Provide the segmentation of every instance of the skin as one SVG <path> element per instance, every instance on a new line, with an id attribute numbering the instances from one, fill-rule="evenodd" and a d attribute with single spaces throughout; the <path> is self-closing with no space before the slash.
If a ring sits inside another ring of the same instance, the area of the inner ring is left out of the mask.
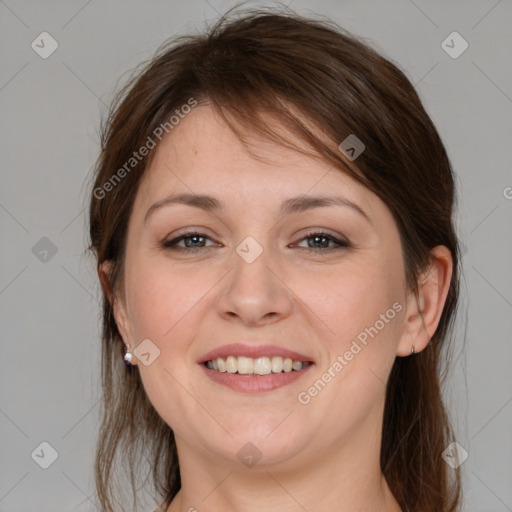
<path id="1" fill-rule="evenodd" d="M 175 433 L 183 487 L 166 512 L 191 511 L 205 512 L 300 511 L 401 511 L 380 470 L 379 457 L 386 382 L 395 358 L 409 356 L 413 344 L 417 353 L 424 349 L 438 324 L 450 282 L 453 261 L 447 248 L 438 245 L 432 252 L 432 268 L 421 277 L 419 301 L 406 288 L 399 232 L 389 209 L 377 196 L 327 163 L 273 143 L 252 138 L 253 148 L 263 160 L 254 158 L 208 105 L 195 107 L 159 145 L 138 190 L 128 229 L 123 293 L 114 299 L 114 314 L 124 342 L 133 350 L 143 339 L 149 339 L 161 352 L 148 367 L 134 357 L 150 401 Z M 197 363 L 200 357 L 215 347 L 243 340 L 256 344 L 271 343 L 309 355 L 316 363 L 303 378 L 276 390 L 256 395 L 239 393 L 209 380 Z M 372 326 L 397 302 L 403 307 L 306 406 L 298 401 L 298 393 L 308 390 L 366 328 Z M 370 220 L 348 206 L 328 206 L 280 217 L 277 211 L 283 200 L 304 194 L 342 196 L 362 207 Z M 176 192 L 209 194 L 225 203 L 224 211 L 208 212 L 186 205 L 170 205 L 154 210 L 144 222 L 147 210 L 156 202 Z M 206 239 L 187 239 L 198 250 L 184 249 L 180 253 L 161 245 L 183 233 L 187 227 L 203 234 Z M 250 264 L 234 250 L 248 235 L 256 239 L 264 252 Z M 337 247 L 333 241 L 306 236 L 321 229 L 350 243 L 350 247 L 317 253 L 311 247 Z M 261 458 L 253 467 L 245 467 L 236 454 L 248 441 L 261 452 Z M 107 271 L 109 262 L 104 263 L 101 271 Z"/>

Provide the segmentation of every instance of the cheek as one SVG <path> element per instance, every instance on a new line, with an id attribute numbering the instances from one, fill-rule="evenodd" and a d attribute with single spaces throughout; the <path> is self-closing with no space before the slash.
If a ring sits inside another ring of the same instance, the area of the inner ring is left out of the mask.
<path id="1" fill-rule="evenodd" d="M 150 338 L 159 346 L 165 337 L 183 314 L 189 303 L 194 298 L 193 283 L 189 283 L 187 287 L 177 271 L 172 271 L 168 266 L 153 262 L 146 258 L 133 257 L 127 265 L 126 280 L 127 294 L 129 299 L 131 324 L 137 343 L 144 338 Z"/>
<path id="2" fill-rule="evenodd" d="M 385 320 L 389 320 L 390 315 L 396 318 L 395 312 L 392 308 L 393 304 L 401 298 L 400 290 L 403 279 L 400 262 L 386 260 L 382 261 L 366 261 L 354 259 L 350 264 L 340 266 L 331 272 L 323 274 L 318 274 L 310 278 L 306 278 L 305 287 L 301 286 L 303 299 L 325 324 L 325 330 L 329 335 L 326 339 L 332 340 L 332 348 L 337 350 L 342 348 L 366 329 L 377 323 L 377 328 L 382 327 L 381 315 L 385 315 L 391 309 Z M 384 330 L 390 332 L 391 321 L 386 323 Z"/>
<path id="3" fill-rule="evenodd" d="M 212 308 L 212 299 L 216 284 L 223 275 L 217 275 L 207 268 L 200 271 L 186 270 L 164 259 L 157 260 L 141 256 L 139 261 L 133 261 L 131 273 L 126 279 L 130 284 L 129 293 L 131 325 L 136 344 L 148 337 L 158 347 L 163 357 L 159 362 L 169 367 L 178 368 L 175 363 L 190 358 L 187 349 L 197 337 L 200 330 L 208 308 Z"/>
<path id="4" fill-rule="evenodd" d="M 342 425 L 349 429 L 351 421 L 361 421 L 383 394 L 386 380 L 396 355 L 396 345 L 402 326 L 404 306 L 401 292 L 404 280 L 401 260 L 390 253 L 389 258 L 356 259 L 319 279 L 309 280 L 308 285 L 302 289 L 308 305 L 329 328 L 322 331 L 328 335 L 321 338 L 327 353 L 327 358 L 319 371 L 324 372 L 320 379 L 327 383 L 325 387 L 314 400 L 318 407 L 337 412 L 332 415 L 333 429 Z M 345 411 L 352 411 L 352 416 L 345 418 Z M 306 291 L 317 290 L 314 294 Z M 310 381 L 313 388 L 316 382 Z"/>

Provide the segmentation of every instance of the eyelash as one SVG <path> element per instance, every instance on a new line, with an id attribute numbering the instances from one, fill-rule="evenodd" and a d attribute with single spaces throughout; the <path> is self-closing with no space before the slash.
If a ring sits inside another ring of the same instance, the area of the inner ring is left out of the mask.
<path id="1" fill-rule="evenodd" d="M 300 241 L 308 238 L 319 237 L 324 237 L 335 243 L 337 247 L 324 248 L 310 247 L 299 247 L 299 249 L 304 249 L 319 253 L 317 254 L 346 249 L 352 246 L 347 241 L 338 239 L 330 234 L 323 231 L 312 231 L 304 236 Z M 178 237 L 171 240 L 163 241 L 162 246 L 164 248 L 177 251 L 196 251 L 207 247 L 185 247 L 177 246 L 176 244 L 185 239 L 195 237 L 210 239 L 209 237 L 202 233 L 192 231 L 184 233 Z"/>

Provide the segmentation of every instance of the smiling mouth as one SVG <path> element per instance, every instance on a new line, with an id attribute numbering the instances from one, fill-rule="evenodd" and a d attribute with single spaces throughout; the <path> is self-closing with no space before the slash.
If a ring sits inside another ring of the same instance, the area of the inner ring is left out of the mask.
<path id="1" fill-rule="evenodd" d="M 206 361 L 203 364 L 209 369 L 221 373 L 229 373 L 244 376 L 263 376 L 271 374 L 278 374 L 296 372 L 302 370 L 313 363 L 306 361 L 293 360 L 290 358 L 284 358 L 279 356 L 252 358 L 240 356 L 229 356 L 225 358 L 219 357 L 215 359 Z"/>

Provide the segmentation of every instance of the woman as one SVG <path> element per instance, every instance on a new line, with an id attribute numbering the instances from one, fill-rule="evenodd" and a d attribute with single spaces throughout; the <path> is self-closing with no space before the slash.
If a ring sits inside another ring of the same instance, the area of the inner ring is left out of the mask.
<path id="1" fill-rule="evenodd" d="M 103 292 L 103 417 L 96 455 L 96 483 L 102 511 L 119 510 L 113 476 L 116 460 L 129 469 L 134 500 L 136 480 L 145 459 L 161 506 L 165 511 L 402 511 L 443 512 L 459 510 L 461 495 L 459 470 L 448 468 L 441 455 L 453 437 L 440 389 L 440 358 L 448 343 L 458 299 L 459 268 L 458 245 L 451 217 L 455 194 L 451 166 L 441 139 L 408 79 L 396 66 L 332 23 L 303 18 L 291 12 L 254 11 L 237 18 L 223 17 L 208 33 L 167 42 L 120 93 L 105 127 L 90 205 L 90 234 Z"/>

